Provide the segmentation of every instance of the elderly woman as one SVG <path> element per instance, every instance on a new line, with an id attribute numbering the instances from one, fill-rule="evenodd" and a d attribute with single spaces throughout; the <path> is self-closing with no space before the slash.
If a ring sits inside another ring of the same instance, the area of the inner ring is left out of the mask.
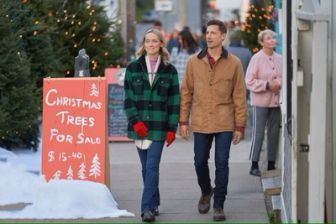
<path id="1" fill-rule="evenodd" d="M 277 54 L 274 50 L 276 43 L 275 32 L 268 30 L 263 30 L 258 35 L 258 41 L 263 48 L 252 57 L 248 67 L 245 80 L 247 87 L 250 91 L 251 97 L 250 103 L 253 108 L 253 117 L 252 142 L 250 156 L 252 163 L 250 174 L 254 176 L 260 176 L 261 173 L 259 169 L 258 163 L 263 142 L 265 129 L 267 127 L 267 146 L 268 170 L 275 169 L 275 163 L 278 152 L 279 133 L 281 122 L 281 114 L 279 98 L 280 98 L 281 82 L 281 64 L 282 62 L 281 55 Z"/>

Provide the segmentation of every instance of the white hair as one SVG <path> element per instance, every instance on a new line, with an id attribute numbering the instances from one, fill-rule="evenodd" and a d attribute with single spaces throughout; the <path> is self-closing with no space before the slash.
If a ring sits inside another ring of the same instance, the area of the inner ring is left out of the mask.
<path id="1" fill-rule="evenodd" d="M 274 38 L 276 35 L 276 33 L 274 31 L 267 29 L 265 30 L 264 30 L 260 32 L 259 31 L 258 38 L 258 42 L 260 45 L 263 41 L 263 39 L 264 35 L 269 34 L 273 36 Z"/>

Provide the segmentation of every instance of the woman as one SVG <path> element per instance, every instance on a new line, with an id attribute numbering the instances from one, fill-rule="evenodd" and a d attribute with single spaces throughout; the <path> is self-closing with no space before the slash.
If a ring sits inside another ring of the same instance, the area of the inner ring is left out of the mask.
<path id="1" fill-rule="evenodd" d="M 185 29 L 180 32 L 178 37 L 179 45 L 178 47 L 174 47 L 172 50 L 171 54 L 170 61 L 177 69 L 179 77 L 179 82 L 181 85 L 183 78 L 183 76 L 185 71 L 185 67 L 190 56 L 200 50 L 197 43 L 192 35 L 192 33 L 187 29 Z"/>
<path id="2" fill-rule="evenodd" d="M 142 167 L 142 174 L 144 187 L 141 204 L 141 211 L 142 221 L 149 222 L 155 221 L 155 215 L 158 215 L 158 206 L 160 205 L 159 182 L 159 165 L 165 140 L 168 146 L 174 141 L 179 117 L 179 106 L 180 102 L 179 91 L 179 83 L 176 69 L 168 62 L 168 52 L 165 46 L 163 37 L 160 31 L 155 29 L 149 29 L 145 34 L 140 47 L 137 53 L 137 60 L 129 64 L 126 70 L 125 81 L 125 102 L 124 106 L 128 120 L 128 137 L 135 140 Z"/>
<path id="3" fill-rule="evenodd" d="M 281 114 L 279 98 L 280 98 L 281 82 L 281 57 L 282 56 L 273 51 L 276 45 L 275 32 L 268 30 L 263 30 L 258 35 L 258 41 L 261 45 L 262 49 L 252 57 L 247 69 L 246 80 L 247 87 L 251 92 L 251 104 L 253 107 L 253 116 L 252 143 L 250 155 L 252 162 L 250 174 L 256 176 L 260 176 L 260 172 L 258 163 L 264 137 L 265 127 L 267 127 L 267 144 L 268 170 L 275 169 L 275 163 L 278 151 L 279 133 L 281 122 Z"/>

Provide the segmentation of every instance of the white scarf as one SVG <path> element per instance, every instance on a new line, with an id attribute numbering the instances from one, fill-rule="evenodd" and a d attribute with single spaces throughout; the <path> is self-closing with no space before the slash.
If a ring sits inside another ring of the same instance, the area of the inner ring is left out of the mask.
<path id="1" fill-rule="evenodd" d="M 161 57 L 159 56 L 156 63 L 154 71 L 152 71 L 152 69 L 149 58 L 147 55 L 145 57 L 146 63 L 148 74 L 148 78 L 150 85 L 151 86 L 152 86 L 155 76 L 159 66 Z"/>
<path id="2" fill-rule="evenodd" d="M 150 61 L 148 56 L 145 56 L 146 63 L 148 74 L 148 78 L 150 85 L 151 86 L 152 86 L 155 76 L 156 73 L 158 69 L 160 62 L 160 55 L 158 58 L 155 67 L 154 71 L 151 70 L 151 66 Z M 134 140 L 134 141 L 136 145 L 139 149 L 146 150 L 151 146 L 152 142 L 151 140 L 146 139 L 143 139 L 139 140 Z"/>

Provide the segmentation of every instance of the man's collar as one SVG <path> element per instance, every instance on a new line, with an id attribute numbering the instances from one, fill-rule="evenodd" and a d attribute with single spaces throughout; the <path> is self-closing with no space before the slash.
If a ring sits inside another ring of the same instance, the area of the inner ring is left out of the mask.
<path id="1" fill-rule="evenodd" d="M 204 58 L 207 54 L 208 50 L 208 48 L 205 48 L 196 56 L 200 59 Z M 224 59 L 228 57 L 228 52 L 223 46 L 222 48 L 222 52 L 220 58 L 224 58 Z"/>

